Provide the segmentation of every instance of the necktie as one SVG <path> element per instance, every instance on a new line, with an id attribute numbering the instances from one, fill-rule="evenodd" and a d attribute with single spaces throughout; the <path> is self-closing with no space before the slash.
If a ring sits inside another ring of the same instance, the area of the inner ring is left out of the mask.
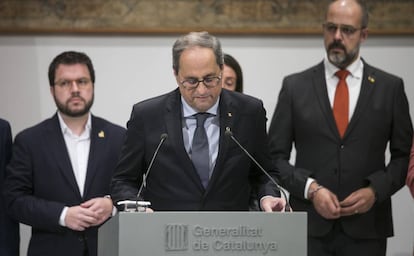
<path id="1" fill-rule="evenodd" d="M 336 89 L 335 94 L 333 109 L 335 119 L 340 136 L 343 137 L 348 124 L 349 116 L 349 96 L 348 87 L 346 82 L 346 78 L 350 72 L 346 70 L 338 70 L 335 74 L 339 79 Z"/>
<path id="2" fill-rule="evenodd" d="M 204 126 L 205 120 L 211 115 L 208 113 L 199 113 L 195 115 L 197 120 L 197 126 L 194 135 L 192 145 L 192 152 L 191 156 L 193 164 L 195 167 L 199 175 L 204 188 L 206 188 L 208 184 L 209 178 L 209 170 L 210 172 L 209 163 L 209 145 L 208 140 Z"/>

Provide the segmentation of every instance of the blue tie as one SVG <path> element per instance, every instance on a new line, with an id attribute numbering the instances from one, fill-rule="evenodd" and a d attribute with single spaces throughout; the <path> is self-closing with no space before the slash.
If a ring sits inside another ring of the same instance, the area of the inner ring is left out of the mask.
<path id="1" fill-rule="evenodd" d="M 206 188 L 208 184 L 209 180 L 209 170 L 210 172 L 209 163 L 209 147 L 208 140 L 204 126 L 205 120 L 211 115 L 208 113 L 196 113 L 195 116 L 197 120 L 197 126 L 194 135 L 192 145 L 192 152 L 191 156 L 193 164 L 195 167 L 199 175 L 204 188 Z"/>

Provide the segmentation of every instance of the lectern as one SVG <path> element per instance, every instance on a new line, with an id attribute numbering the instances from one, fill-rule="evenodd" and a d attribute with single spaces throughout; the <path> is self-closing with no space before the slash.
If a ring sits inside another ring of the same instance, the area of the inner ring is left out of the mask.
<path id="1" fill-rule="evenodd" d="M 120 212 L 106 223 L 99 229 L 98 242 L 98 256 L 161 256 L 165 255 L 174 256 L 215 256 L 219 255 L 234 256 L 261 256 L 266 255 L 279 256 L 307 256 L 307 216 L 305 212 L 278 213 L 250 212 L 157 212 L 151 213 L 129 212 Z"/>

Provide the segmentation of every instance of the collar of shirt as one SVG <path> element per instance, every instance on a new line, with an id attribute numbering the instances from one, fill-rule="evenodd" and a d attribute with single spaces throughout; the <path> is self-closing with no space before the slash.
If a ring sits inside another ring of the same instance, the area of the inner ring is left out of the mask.
<path id="1" fill-rule="evenodd" d="M 181 95 L 182 108 L 183 112 L 183 117 L 186 118 L 192 117 L 194 115 L 198 113 L 198 112 L 189 105 Z M 211 114 L 215 116 L 217 116 L 220 98 L 219 96 L 215 104 L 209 109 L 206 112 Z"/>
<path id="2" fill-rule="evenodd" d="M 353 114 L 356 107 L 361 87 L 363 71 L 363 63 L 359 56 L 358 56 L 357 60 L 347 67 L 347 69 L 350 73 L 346 79 L 348 87 L 349 95 L 349 121 Z M 335 66 L 325 57 L 324 61 L 325 71 L 325 75 L 327 91 L 329 100 L 332 108 L 333 106 L 335 93 L 337 84 L 339 79 L 335 74 L 339 69 Z"/>
<path id="3" fill-rule="evenodd" d="M 89 112 L 87 123 L 86 121 L 85 127 L 83 133 L 79 136 L 78 136 L 71 131 L 64 121 L 59 111 L 58 113 L 57 111 L 59 123 L 61 128 L 62 134 L 67 136 L 73 139 L 77 138 L 77 139 L 81 140 L 85 139 L 86 140 L 90 138 L 91 128 L 91 115 Z"/>
<path id="4" fill-rule="evenodd" d="M 357 60 L 347 67 L 347 69 L 350 73 L 351 76 L 356 79 L 360 80 L 362 79 L 363 71 L 363 63 L 359 56 L 358 56 Z M 325 56 L 324 60 L 325 72 L 325 76 L 327 80 L 336 79 L 337 82 L 337 76 L 336 78 L 335 74 L 339 69 L 330 62 L 326 56 Z"/>
<path id="5" fill-rule="evenodd" d="M 220 135 L 220 128 L 219 124 L 218 109 L 220 97 L 217 101 L 209 110 L 205 111 L 215 116 L 208 117 L 204 125 L 206 129 L 206 132 L 209 144 L 209 157 L 210 177 L 212 173 L 218 154 L 218 147 Z M 194 134 L 196 127 L 196 119 L 193 115 L 199 112 L 188 105 L 186 101 L 181 97 L 182 105 L 182 114 L 183 112 L 182 126 L 183 140 L 185 148 L 191 159 L 191 152 L 192 142 Z"/>

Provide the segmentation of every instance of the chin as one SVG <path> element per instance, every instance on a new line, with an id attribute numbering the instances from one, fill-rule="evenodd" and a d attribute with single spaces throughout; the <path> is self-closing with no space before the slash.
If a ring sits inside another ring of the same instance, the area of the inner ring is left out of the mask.
<path id="1" fill-rule="evenodd" d="M 329 57 L 330 62 L 336 66 L 342 66 L 345 60 L 344 56 L 343 56 L 339 54 L 331 54 Z"/>

